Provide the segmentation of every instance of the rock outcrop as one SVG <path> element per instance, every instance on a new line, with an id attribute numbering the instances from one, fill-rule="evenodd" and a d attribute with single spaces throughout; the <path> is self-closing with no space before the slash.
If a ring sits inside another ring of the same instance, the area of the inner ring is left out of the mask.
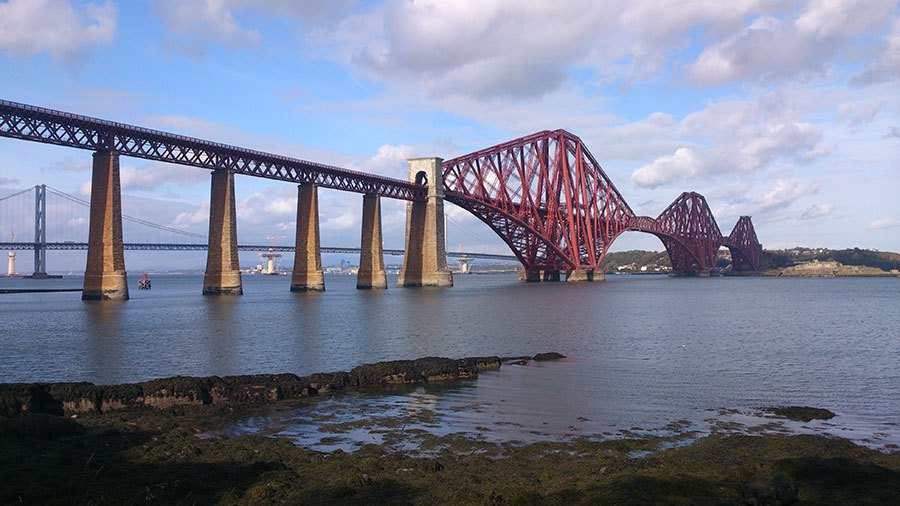
<path id="1" fill-rule="evenodd" d="M 499 357 L 477 357 L 458 359 L 429 357 L 413 360 L 403 360 L 361 365 L 348 372 L 318 373 L 303 377 L 292 374 L 268 374 L 233 376 L 188 377 L 180 376 L 131 384 L 111 385 L 97 385 L 85 382 L 63 383 L 0 384 L 0 416 L 12 417 L 29 413 L 45 413 L 55 415 L 67 415 L 92 412 L 99 413 L 138 407 L 166 409 L 174 406 L 240 404 L 250 405 L 270 403 L 280 400 L 301 398 L 348 388 L 404 383 L 433 382 L 477 377 L 478 372 L 500 368 Z"/>

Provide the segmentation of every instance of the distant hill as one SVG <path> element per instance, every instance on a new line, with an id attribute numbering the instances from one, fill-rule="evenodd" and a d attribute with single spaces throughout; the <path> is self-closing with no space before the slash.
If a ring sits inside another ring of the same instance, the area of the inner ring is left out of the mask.
<path id="1" fill-rule="evenodd" d="M 608 252 L 601 263 L 601 269 L 605 272 L 668 272 L 671 268 L 671 264 L 665 251 L 658 252 L 654 251 L 632 250 L 627 251 L 615 252 Z"/>
<path id="2" fill-rule="evenodd" d="M 765 250 L 771 257 L 770 269 L 778 269 L 803 264 L 817 260 L 821 262 L 835 261 L 845 266 L 875 267 L 884 271 L 900 270 L 900 253 L 855 248 L 851 249 L 835 250 L 823 248 L 796 247 L 782 250 Z M 672 268 L 666 251 L 627 250 L 627 251 L 608 252 L 601 263 L 601 269 L 608 273 L 668 273 Z M 472 271 L 492 271 L 513 270 L 521 268 L 521 264 L 506 262 L 475 262 L 472 266 Z M 719 250 L 716 268 L 724 270 L 731 262 L 730 252 L 726 247 Z"/>
<path id="3" fill-rule="evenodd" d="M 837 250 L 818 248 L 797 247 L 781 250 L 766 250 L 771 256 L 771 268 L 782 268 L 813 261 L 835 261 L 848 266 L 862 266 L 873 267 L 886 271 L 900 268 L 900 254 L 855 248 L 851 249 Z M 654 271 L 657 267 L 666 272 L 671 268 L 667 253 L 654 251 L 631 250 L 607 253 L 601 265 L 605 272 L 641 272 L 643 266 L 648 267 L 642 271 Z M 723 268 L 730 263 L 730 252 L 724 248 L 719 253 L 716 267 Z"/>
<path id="4" fill-rule="evenodd" d="M 853 266 L 865 266 L 878 268 L 887 271 L 900 268 L 900 254 L 892 252 L 886 252 L 856 248 L 851 249 L 835 250 L 824 248 L 813 248 L 798 247 L 782 250 L 771 250 L 771 267 L 776 268 L 786 267 L 815 260 L 822 261 L 836 261 L 844 265 Z"/>

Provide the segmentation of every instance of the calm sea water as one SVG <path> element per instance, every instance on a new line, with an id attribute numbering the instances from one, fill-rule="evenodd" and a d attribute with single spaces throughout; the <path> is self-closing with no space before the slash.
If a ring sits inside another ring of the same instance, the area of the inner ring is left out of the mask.
<path id="1" fill-rule="evenodd" d="M 0 382 L 61 381 L 130 382 L 175 375 L 214 375 L 347 370 L 362 363 L 427 356 L 524 355 L 557 350 L 569 358 L 561 362 L 502 368 L 473 382 L 413 388 L 385 401 L 400 406 L 430 406 L 447 417 L 446 424 L 468 426 L 493 421 L 498 438 L 513 438 L 522 433 L 594 433 L 631 427 L 660 428 L 675 420 L 702 421 L 714 410 L 737 410 L 739 417 L 764 406 L 798 404 L 825 407 L 841 415 L 824 426 L 852 438 L 888 444 L 900 441 L 900 278 L 819 279 L 747 278 L 679 279 L 655 276 L 609 276 L 604 284 L 520 284 L 513 275 L 458 275 L 454 289 L 390 289 L 386 291 L 356 291 L 354 277 L 328 276 L 326 293 L 290 294 L 288 277 L 244 276 L 244 297 L 202 297 L 200 276 L 154 276 L 151 291 L 131 290 L 132 300 L 122 303 L 83 303 L 79 293 L 0 294 Z M 0 279 L 0 288 L 80 286 L 80 278 L 48 281 Z M 351 411 L 365 402 L 350 396 L 332 400 Z"/>

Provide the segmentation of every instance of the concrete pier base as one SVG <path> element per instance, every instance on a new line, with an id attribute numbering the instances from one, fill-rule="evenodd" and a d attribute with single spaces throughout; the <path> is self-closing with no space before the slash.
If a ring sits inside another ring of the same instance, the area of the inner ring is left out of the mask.
<path id="1" fill-rule="evenodd" d="M 702 269 L 700 270 L 693 270 L 677 271 L 673 271 L 669 273 L 669 277 L 710 277 L 710 269 Z"/>
<path id="2" fill-rule="evenodd" d="M 387 289 L 386 273 L 384 267 L 382 235 L 380 196 L 376 194 L 365 194 L 363 200 L 363 206 L 361 240 L 361 249 L 359 269 L 357 279 L 357 289 Z"/>
<path id="3" fill-rule="evenodd" d="M 539 270 L 528 270 L 524 269 L 518 271 L 518 275 L 520 282 L 532 283 L 541 281 L 540 272 Z"/>
<path id="4" fill-rule="evenodd" d="M 88 253 L 82 295 L 82 300 L 128 300 L 129 294 L 124 259 L 124 251 L 122 233 L 121 194 L 119 171 L 119 154 L 113 151 L 99 151 L 93 157 Z"/>
<path id="5" fill-rule="evenodd" d="M 313 184 L 299 184 L 298 191 L 295 254 L 290 290 L 292 292 L 321 291 L 325 290 L 324 276 L 321 259 L 318 209 L 317 186 Z"/>
<path id="6" fill-rule="evenodd" d="M 519 272 L 519 281 L 530 283 L 537 282 L 560 282 L 560 271 L 556 270 L 523 270 Z"/>
<path id="7" fill-rule="evenodd" d="M 242 281 L 239 266 L 236 226 L 236 213 L 234 187 L 234 173 L 223 170 L 212 171 L 207 265 L 206 266 L 202 295 L 242 295 Z"/>
<path id="8" fill-rule="evenodd" d="M 597 282 L 604 281 L 605 277 L 604 273 L 601 271 L 596 271 L 593 269 L 576 269 L 574 270 L 567 271 L 566 276 L 566 282 Z"/>
<path id="9" fill-rule="evenodd" d="M 409 180 L 418 184 L 428 183 L 428 196 L 426 202 L 408 202 L 405 252 L 403 266 L 399 274 L 398 285 L 404 287 L 437 286 L 446 287 L 453 286 L 453 279 L 446 260 L 445 227 L 443 204 L 442 158 L 419 158 L 408 160 Z"/>

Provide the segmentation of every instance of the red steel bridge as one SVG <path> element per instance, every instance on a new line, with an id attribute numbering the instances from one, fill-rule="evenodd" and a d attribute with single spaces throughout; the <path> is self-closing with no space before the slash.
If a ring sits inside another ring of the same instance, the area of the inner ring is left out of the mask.
<path id="1" fill-rule="evenodd" d="M 666 247 L 674 272 L 684 274 L 708 272 L 715 264 L 717 250 L 724 245 L 731 251 L 734 271 L 758 270 L 762 249 L 749 216 L 742 216 L 729 236 L 723 236 L 704 197 L 694 192 L 685 192 L 656 217 L 637 216 L 578 137 L 564 130 L 541 132 L 443 162 L 445 199 L 472 212 L 503 238 L 527 270 L 556 270 L 597 269 L 613 241 L 623 232 L 631 230 L 649 233 L 658 237 Z"/>
<path id="2" fill-rule="evenodd" d="M 526 270 L 558 270 L 597 269 L 613 241 L 624 231 L 640 231 L 658 236 L 666 248 L 675 273 L 705 273 L 715 266 L 716 253 L 722 245 L 731 251 L 734 271 L 758 270 L 762 250 L 749 216 L 742 216 L 728 236 L 723 236 L 703 195 L 686 191 L 655 218 L 635 214 L 579 137 L 563 130 L 541 132 L 443 162 L 442 166 L 444 198 L 476 215 L 505 241 Z M 134 157 L 296 183 L 311 183 L 322 187 L 412 201 L 425 201 L 428 197 L 427 181 L 419 184 L 312 162 L 0 99 L 0 136 L 96 151 L 106 151 Z"/>

